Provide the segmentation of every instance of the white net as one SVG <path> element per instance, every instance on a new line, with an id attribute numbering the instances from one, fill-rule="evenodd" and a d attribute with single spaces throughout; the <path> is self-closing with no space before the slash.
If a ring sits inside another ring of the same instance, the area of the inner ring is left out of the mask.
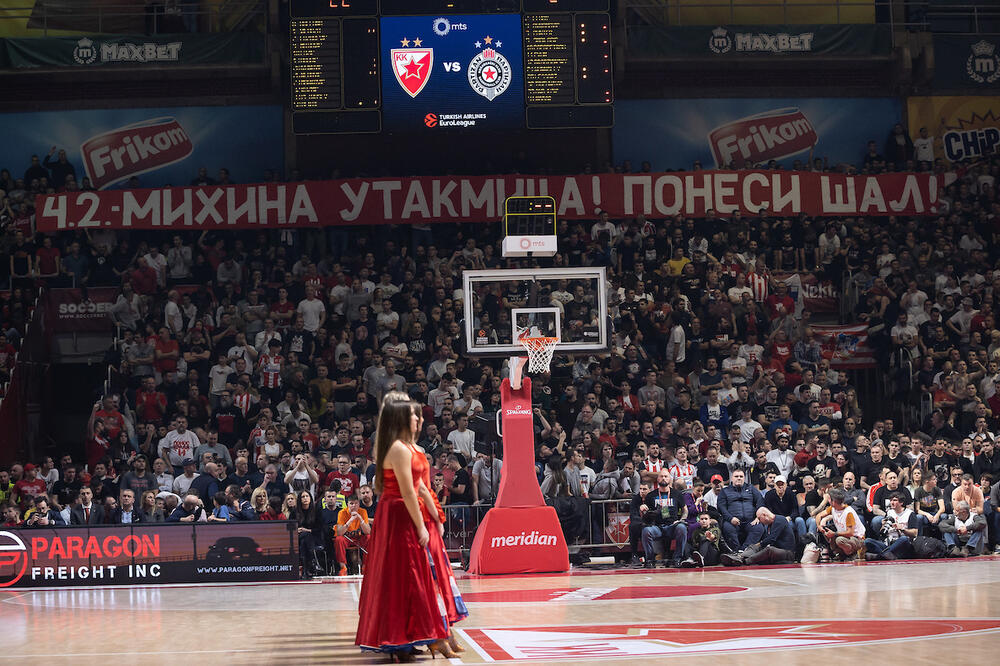
<path id="1" fill-rule="evenodd" d="M 525 349 L 528 355 L 528 371 L 537 373 L 548 372 L 554 351 L 560 339 L 553 337 L 522 337 L 517 340 Z"/>

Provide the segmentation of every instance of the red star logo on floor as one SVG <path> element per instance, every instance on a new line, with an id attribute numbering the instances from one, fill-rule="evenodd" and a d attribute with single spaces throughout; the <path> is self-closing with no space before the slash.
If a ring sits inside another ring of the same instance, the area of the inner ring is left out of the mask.
<path id="1" fill-rule="evenodd" d="M 793 648 L 821 648 L 949 636 L 954 640 L 964 633 L 1000 631 L 1000 619 L 969 619 L 941 618 L 884 620 L 875 619 L 694 622 L 515 628 L 486 628 L 461 631 L 468 640 L 476 644 L 477 651 L 495 661 L 547 660 L 552 661 L 579 660 L 583 658 L 619 658 L 688 655 L 742 652 L 748 650 L 785 650 Z"/>

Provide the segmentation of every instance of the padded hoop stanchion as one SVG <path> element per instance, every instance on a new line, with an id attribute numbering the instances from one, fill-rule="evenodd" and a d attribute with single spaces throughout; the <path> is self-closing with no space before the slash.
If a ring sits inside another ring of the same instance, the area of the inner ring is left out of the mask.
<path id="1" fill-rule="evenodd" d="M 522 377 L 527 359 L 526 357 L 512 356 L 509 360 L 510 382 L 511 388 L 515 390 L 520 390 L 522 383 Z"/>
<path id="2" fill-rule="evenodd" d="M 535 474 L 534 461 L 534 438 L 531 396 L 531 378 L 524 377 L 520 388 L 515 389 L 508 378 L 501 382 L 501 411 L 503 426 L 503 466 L 496 503 L 485 515 L 477 530 L 472 546 L 469 571 L 478 574 L 488 574 L 558 572 L 569 570 L 568 550 L 555 509 L 546 505 Z"/>

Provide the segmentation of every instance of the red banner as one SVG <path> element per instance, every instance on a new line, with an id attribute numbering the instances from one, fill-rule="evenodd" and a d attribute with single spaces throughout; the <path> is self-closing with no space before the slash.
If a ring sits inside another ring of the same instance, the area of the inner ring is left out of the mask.
<path id="1" fill-rule="evenodd" d="M 118 289 L 111 287 L 97 287 L 88 289 L 85 298 L 83 290 L 71 288 L 58 288 L 48 290 L 46 296 L 47 316 L 45 320 L 53 333 L 73 332 L 101 332 L 106 333 L 111 330 L 111 308 L 117 299 Z"/>
<path id="2" fill-rule="evenodd" d="M 936 215 L 938 178 L 925 174 L 893 174 L 865 176 L 780 171 L 702 171 L 653 174 L 621 174 L 556 176 L 435 177 L 314 181 L 296 183 L 77 192 L 38 196 L 37 201 L 37 228 L 42 231 L 87 228 L 145 229 L 299 227 L 357 224 L 495 221 L 502 217 L 505 198 L 516 195 L 550 195 L 556 199 L 560 219 L 593 219 L 601 209 L 616 217 L 631 217 L 641 213 L 653 218 L 677 215 L 703 217 L 709 209 L 726 216 L 738 211 L 751 216 L 766 208 L 773 215 L 789 216 L 801 213 L 819 216 L 884 215 Z"/>

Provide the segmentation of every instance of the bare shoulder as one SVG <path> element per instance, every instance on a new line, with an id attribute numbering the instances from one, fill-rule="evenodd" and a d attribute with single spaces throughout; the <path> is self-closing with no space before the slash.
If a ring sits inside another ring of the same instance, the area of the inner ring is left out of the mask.
<path id="1" fill-rule="evenodd" d="M 397 464 L 406 466 L 408 467 L 413 454 L 410 449 L 405 443 L 400 440 L 395 440 L 390 446 L 385 458 L 385 466 L 391 469 Z"/>

